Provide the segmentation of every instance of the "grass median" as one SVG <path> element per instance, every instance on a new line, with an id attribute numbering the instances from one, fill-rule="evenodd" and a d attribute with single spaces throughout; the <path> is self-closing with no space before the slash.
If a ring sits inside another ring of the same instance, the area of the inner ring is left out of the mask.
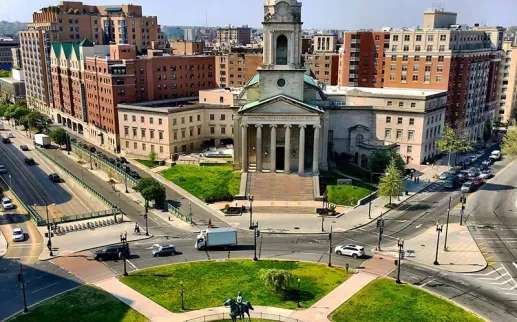
<path id="1" fill-rule="evenodd" d="M 42 302 L 30 308 L 28 313 L 21 313 L 6 321 L 9 322 L 29 322 L 52 321 L 91 322 L 99 321 L 136 322 L 148 321 L 148 319 L 113 296 L 102 290 L 92 286 L 82 286 Z"/>
<path id="2" fill-rule="evenodd" d="M 305 308 L 310 306 L 323 297 L 346 280 L 349 276 L 343 269 L 335 267 L 329 268 L 325 265 L 300 262 L 263 260 L 256 262 L 249 260 L 230 260 L 222 262 L 209 261 L 163 266 L 134 272 L 125 277 L 121 277 L 121 281 L 152 300 L 173 312 L 179 312 L 181 307 L 180 283 L 183 281 L 185 309 L 190 310 L 221 306 L 229 298 L 235 298 L 239 291 L 243 291 L 243 297 L 253 305 L 271 306 L 296 310 L 298 297 L 297 285 L 296 280 L 300 278 L 300 290 L 301 306 Z M 294 280 L 290 287 L 285 291 L 278 293 L 266 286 L 264 281 L 260 277 L 261 269 L 274 269 L 272 268 L 288 270 L 293 274 Z"/>
<path id="3" fill-rule="evenodd" d="M 373 281 L 337 309 L 332 315 L 331 320 L 335 322 L 366 322 L 373 321 L 380 322 L 387 321 L 410 322 L 416 321 L 423 322 L 454 322 L 458 321 L 467 322 L 482 322 L 483 320 L 475 315 L 457 306 L 450 302 L 425 291 L 409 285 L 397 285 L 393 279 L 384 278 Z"/>
<path id="4" fill-rule="evenodd" d="M 154 168 L 160 165 L 158 161 L 154 161 L 143 159 L 136 159 L 136 161 L 149 168 Z"/>

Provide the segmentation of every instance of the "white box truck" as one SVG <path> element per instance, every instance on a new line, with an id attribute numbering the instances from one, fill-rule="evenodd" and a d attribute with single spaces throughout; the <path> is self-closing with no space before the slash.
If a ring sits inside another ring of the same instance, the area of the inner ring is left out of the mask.
<path id="1" fill-rule="evenodd" d="M 234 227 L 227 227 L 223 228 L 209 228 L 201 232 L 197 237 L 195 247 L 199 250 L 207 249 L 214 247 L 232 247 L 237 246 L 237 229 Z"/>
<path id="2" fill-rule="evenodd" d="M 42 148 L 47 148 L 51 146 L 51 141 L 49 136 L 44 134 L 35 134 L 34 139 L 34 144 L 37 146 L 44 147 Z"/>
<path id="3" fill-rule="evenodd" d="M 489 157 L 489 159 L 494 160 L 492 161 L 497 161 L 501 159 L 501 151 L 499 150 L 494 150 Z"/>

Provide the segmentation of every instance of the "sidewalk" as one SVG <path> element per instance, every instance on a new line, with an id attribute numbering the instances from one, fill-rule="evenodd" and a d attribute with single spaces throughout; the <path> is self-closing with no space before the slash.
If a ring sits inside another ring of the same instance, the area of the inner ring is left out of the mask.
<path id="1" fill-rule="evenodd" d="M 444 225 L 440 238 L 440 244 L 438 250 L 438 259 L 439 265 L 433 265 L 436 257 L 437 233 L 435 227 L 431 227 L 421 234 L 404 242 L 405 255 L 405 259 L 414 261 L 424 265 L 446 271 L 459 273 L 476 272 L 485 268 L 488 264 L 475 241 L 472 237 L 467 226 L 461 226 L 458 224 L 449 224 L 447 246 L 449 251 L 444 251 L 445 234 L 446 228 Z M 394 258 L 398 258 L 398 249 L 396 245 L 383 248 L 382 252 L 371 251 L 375 253 L 380 253 Z"/>
<path id="2" fill-rule="evenodd" d="M 394 266 L 391 261 L 382 260 L 380 257 L 375 257 L 365 262 L 364 266 L 358 273 L 354 274 L 347 280 L 309 308 L 301 310 L 294 310 L 262 306 L 254 306 L 255 310 L 250 312 L 252 317 L 271 318 L 276 318 L 280 317 L 296 319 L 305 322 L 329 322 L 328 316 L 365 286 L 380 276 L 384 276 L 390 272 Z M 131 288 L 120 282 L 118 278 L 112 277 L 93 284 L 108 292 L 129 306 L 142 314 L 152 321 L 185 321 L 193 319 L 199 319 L 199 321 L 211 321 L 220 320 L 223 318 L 229 318 L 229 308 L 225 307 L 219 307 L 209 308 L 181 313 L 173 313 L 164 308 Z"/>

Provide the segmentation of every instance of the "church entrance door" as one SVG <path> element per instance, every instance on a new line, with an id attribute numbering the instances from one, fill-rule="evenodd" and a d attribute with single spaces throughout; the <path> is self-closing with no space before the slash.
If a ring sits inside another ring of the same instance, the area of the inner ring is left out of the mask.
<path id="1" fill-rule="evenodd" d="M 276 150 L 276 169 L 282 171 L 286 169 L 284 169 L 285 161 L 285 148 L 283 147 L 278 147 L 277 145 Z"/>

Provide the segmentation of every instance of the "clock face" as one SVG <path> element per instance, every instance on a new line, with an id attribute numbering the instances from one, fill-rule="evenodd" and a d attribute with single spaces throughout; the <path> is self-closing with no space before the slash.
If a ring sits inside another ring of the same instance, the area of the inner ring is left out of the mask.
<path id="1" fill-rule="evenodd" d="M 285 17 L 288 15 L 288 4 L 284 3 L 286 2 L 282 2 L 277 5 L 276 11 L 280 17 L 284 18 Z"/>

